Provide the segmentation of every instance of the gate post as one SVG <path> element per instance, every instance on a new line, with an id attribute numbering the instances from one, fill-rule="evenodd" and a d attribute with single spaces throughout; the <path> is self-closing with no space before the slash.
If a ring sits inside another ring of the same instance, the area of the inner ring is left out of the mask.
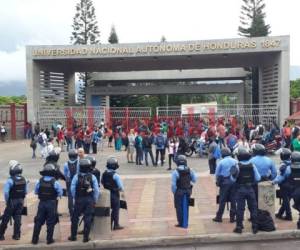
<path id="1" fill-rule="evenodd" d="M 15 103 L 11 103 L 10 106 L 11 120 L 10 118 L 11 122 L 11 139 L 14 140 L 16 139 L 16 107 Z"/>
<path id="2" fill-rule="evenodd" d="M 129 109 L 130 108 L 126 107 L 126 133 L 130 132 L 129 131 Z"/>

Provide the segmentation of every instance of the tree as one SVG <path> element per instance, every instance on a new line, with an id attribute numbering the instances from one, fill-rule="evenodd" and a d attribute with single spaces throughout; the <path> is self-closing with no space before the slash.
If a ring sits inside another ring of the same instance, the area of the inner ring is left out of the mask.
<path id="1" fill-rule="evenodd" d="M 160 42 L 166 42 L 167 41 L 165 36 L 163 35 L 161 38 Z"/>
<path id="2" fill-rule="evenodd" d="M 119 40 L 116 32 L 115 27 L 116 26 L 112 25 L 110 35 L 108 39 L 108 42 L 111 44 L 115 44 L 119 42 Z"/>
<path id="3" fill-rule="evenodd" d="M 299 98 L 300 96 L 300 79 L 296 79 L 298 80 L 291 81 L 290 86 L 290 96 L 293 98 Z"/>
<path id="4" fill-rule="evenodd" d="M 73 30 L 72 34 L 71 39 L 72 44 L 96 44 L 100 43 L 100 32 L 99 30 L 95 12 L 95 8 L 92 0 L 80 0 L 76 5 L 76 11 L 75 15 L 73 19 L 73 24 L 72 26 Z M 85 105 L 86 97 L 86 88 L 88 83 L 89 77 L 88 73 L 86 72 L 80 74 L 79 78 L 81 82 L 79 92 L 78 98 L 78 102 Z"/>
<path id="5" fill-rule="evenodd" d="M 239 35 L 247 37 L 254 37 L 267 36 L 271 33 L 270 29 L 270 25 L 265 24 L 265 19 L 266 15 L 264 11 L 266 5 L 263 0 L 242 0 L 243 2 L 241 9 L 241 13 L 240 20 L 241 25 L 238 27 Z M 251 67 L 252 75 L 252 103 L 255 104 L 259 103 L 259 72 L 257 67 Z"/>
<path id="6" fill-rule="evenodd" d="M 270 29 L 270 25 L 265 24 L 265 19 L 266 15 L 264 11 L 265 6 L 266 6 L 263 0 L 243 0 L 243 4 L 241 8 L 241 12 L 240 21 L 241 25 L 238 27 L 239 35 L 247 37 L 252 37 L 267 36 L 271 33 Z"/>

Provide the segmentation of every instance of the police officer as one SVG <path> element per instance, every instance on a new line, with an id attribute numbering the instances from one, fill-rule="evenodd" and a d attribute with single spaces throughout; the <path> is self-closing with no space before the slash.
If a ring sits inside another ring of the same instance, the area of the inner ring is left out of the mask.
<path id="1" fill-rule="evenodd" d="M 84 226 L 83 235 L 83 242 L 87 242 L 90 240 L 89 237 L 94 211 L 94 207 L 100 195 L 98 183 L 95 176 L 91 174 L 91 161 L 87 159 L 81 159 L 79 162 L 80 169 L 78 174 L 73 177 L 71 185 L 71 191 L 73 199 L 75 199 L 73 214 L 71 220 L 71 235 L 68 239 L 71 241 L 77 241 L 77 234 L 79 218 L 83 213 Z"/>
<path id="2" fill-rule="evenodd" d="M 238 233 L 242 233 L 243 228 L 243 221 L 245 206 L 245 202 L 247 201 L 248 208 L 250 212 L 251 219 L 252 225 L 252 231 L 255 235 L 258 231 L 257 224 L 256 219 L 257 221 L 257 203 L 255 195 L 254 184 L 261 179 L 260 175 L 257 169 L 254 164 L 250 162 L 251 156 L 249 150 L 243 147 L 240 147 L 237 152 L 238 164 L 235 168 L 232 169 L 232 180 L 236 181 L 236 200 L 237 204 L 236 223 L 236 227 L 233 232 Z"/>
<path id="3" fill-rule="evenodd" d="M 96 167 L 97 162 L 95 157 L 90 155 L 89 155 L 85 157 L 87 158 L 85 159 L 89 159 L 91 162 L 91 172 L 96 178 L 99 185 L 100 187 L 100 177 L 101 173 L 99 169 L 97 168 Z"/>
<path id="4" fill-rule="evenodd" d="M 290 202 L 291 186 L 288 181 L 288 177 L 290 176 L 291 172 L 291 152 L 290 150 L 286 148 L 282 148 L 280 153 L 280 157 L 282 162 L 279 168 L 279 175 L 273 180 L 272 184 L 279 184 L 281 196 L 282 198 L 282 203 L 278 213 L 275 214 L 276 218 L 284 220 L 292 221 L 292 215 L 290 206 Z"/>
<path id="5" fill-rule="evenodd" d="M 191 183 L 196 183 L 196 176 L 193 170 L 190 169 L 187 165 L 186 155 L 179 155 L 176 161 L 177 167 L 172 173 L 171 188 L 174 195 L 174 201 L 178 224 L 175 226 L 178 227 L 188 228 L 188 218 L 189 202 L 190 196 L 192 192 L 192 187 Z"/>
<path id="6" fill-rule="evenodd" d="M 19 240 L 20 238 L 21 220 L 23 207 L 24 203 L 24 199 L 27 193 L 27 184 L 25 179 L 22 175 L 22 168 L 20 164 L 15 160 L 11 160 L 9 163 L 9 172 L 10 176 L 6 182 L 4 186 L 4 196 L 6 205 L 0 226 L 0 240 L 5 240 L 4 235 L 9 221 L 12 216 L 14 220 L 14 227 L 13 234 L 12 238 L 15 240 Z"/>
<path id="7" fill-rule="evenodd" d="M 124 187 L 120 177 L 116 172 L 116 171 L 119 167 L 118 160 L 114 157 L 109 157 L 107 161 L 106 168 L 107 168 L 103 174 L 102 177 L 101 182 L 105 189 L 107 189 L 110 191 L 111 203 L 111 226 L 112 230 L 119 230 L 124 228 L 119 224 L 120 197 L 120 192 L 124 192 Z"/>
<path id="8" fill-rule="evenodd" d="M 50 163 L 44 165 L 43 170 L 39 172 L 43 177 L 35 184 L 35 194 L 37 194 L 40 201 L 38 207 L 37 214 L 34 220 L 34 227 L 32 239 L 32 244 L 37 244 L 39 240 L 39 236 L 42 225 L 46 222 L 47 228 L 47 244 L 51 244 L 54 243 L 53 236 L 55 226 L 58 221 L 57 206 L 57 197 L 61 198 L 63 193 L 62 188 L 58 181 L 55 179 L 56 173 L 57 175 L 56 169 L 54 164 Z"/>
<path id="9" fill-rule="evenodd" d="M 261 177 L 261 182 L 264 181 L 272 181 L 276 178 L 277 174 L 277 170 L 275 164 L 269 157 L 265 156 L 266 152 L 264 145 L 260 144 L 254 144 L 252 147 L 253 155 L 254 155 L 250 161 L 253 165 L 254 164 L 258 171 Z M 257 203 L 258 201 L 258 185 L 256 184 L 254 185 L 256 197 Z"/>
<path id="10" fill-rule="evenodd" d="M 275 164 L 269 157 L 265 156 L 266 154 L 266 150 L 263 144 L 255 144 L 252 148 L 254 157 L 249 161 L 254 164 L 256 167 L 261 177 L 261 181 L 266 181 L 271 180 L 271 181 L 275 179 L 277 175 L 277 172 Z"/>
<path id="11" fill-rule="evenodd" d="M 69 160 L 64 164 L 64 175 L 66 180 L 66 184 L 68 199 L 68 206 L 70 217 L 72 217 L 73 207 L 73 199 L 70 188 L 73 177 L 79 172 L 79 161 L 77 151 L 73 149 L 70 149 L 68 153 Z"/>
<path id="12" fill-rule="evenodd" d="M 288 182 L 290 183 L 291 187 L 291 197 L 294 201 L 294 203 L 293 208 L 297 210 L 299 212 L 299 216 L 297 224 L 297 229 L 300 229 L 300 152 L 299 152 L 296 151 L 291 154 L 291 173 L 289 177 L 288 178 Z"/>
<path id="13" fill-rule="evenodd" d="M 49 152 L 47 158 L 46 156 L 46 161 L 44 165 L 49 164 L 47 163 L 52 163 L 55 167 L 55 176 L 54 176 L 57 180 L 62 179 L 60 180 L 65 180 L 65 178 L 64 174 L 60 171 L 60 167 L 58 163 L 58 162 L 60 155 L 60 148 L 55 148 Z"/>
<path id="14" fill-rule="evenodd" d="M 235 183 L 232 181 L 231 176 L 231 169 L 237 165 L 237 161 L 236 160 L 232 158 L 230 149 L 228 148 L 222 148 L 221 151 L 222 157 L 223 159 L 218 163 L 215 174 L 217 186 L 219 186 L 219 208 L 213 221 L 218 222 L 222 222 L 222 217 L 224 212 L 226 201 L 229 200 L 230 202 L 230 221 L 232 224 L 235 220 L 236 209 L 235 194 Z"/>

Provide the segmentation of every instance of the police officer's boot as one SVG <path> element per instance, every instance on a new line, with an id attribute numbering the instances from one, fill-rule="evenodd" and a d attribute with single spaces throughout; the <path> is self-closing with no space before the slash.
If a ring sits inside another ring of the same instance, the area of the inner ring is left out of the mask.
<path id="1" fill-rule="evenodd" d="M 233 230 L 234 233 L 238 233 L 241 234 L 242 232 L 242 227 L 238 226 Z"/>
<path id="2" fill-rule="evenodd" d="M 286 214 L 286 216 L 283 216 L 282 219 L 288 221 L 292 221 L 293 219 L 291 214 Z"/>
<path id="3" fill-rule="evenodd" d="M 52 226 L 51 228 L 47 228 L 47 243 L 48 245 L 54 243 L 55 242 L 53 238 L 54 230 L 54 225 L 52 229 Z"/>
<path id="4" fill-rule="evenodd" d="M 297 229 L 300 229 L 300 217 L 297 223 Z"/>

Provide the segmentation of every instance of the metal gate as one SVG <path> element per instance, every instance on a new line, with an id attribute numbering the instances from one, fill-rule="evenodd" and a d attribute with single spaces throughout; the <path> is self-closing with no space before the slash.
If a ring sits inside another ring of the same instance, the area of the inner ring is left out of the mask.
<path id="1" fill-rule="evenodd" d="M 190 119 L 194 121 L 201 119 L 216 119 L 223 116 L 226 120 L 233 116 L 237 117 L 240 121 L 247 122 L 251 120 L 257 123 L 259 122 L 265 125 L 269 125 L 274 122 L 278 124 L 279 110 L 278 105 L 250 104 L 219 105 L 211 105 L 211 107 L 206 104 L 206 108 L 201 111 L 202 112 L 197 112 L 191 108 L 186 112 L 181 112 L 183 111 L 181 106 L 161 107 L 156 107 L 156 113 L 157 119 L 172 119 L 176 120 L 181 119 Z"/>

